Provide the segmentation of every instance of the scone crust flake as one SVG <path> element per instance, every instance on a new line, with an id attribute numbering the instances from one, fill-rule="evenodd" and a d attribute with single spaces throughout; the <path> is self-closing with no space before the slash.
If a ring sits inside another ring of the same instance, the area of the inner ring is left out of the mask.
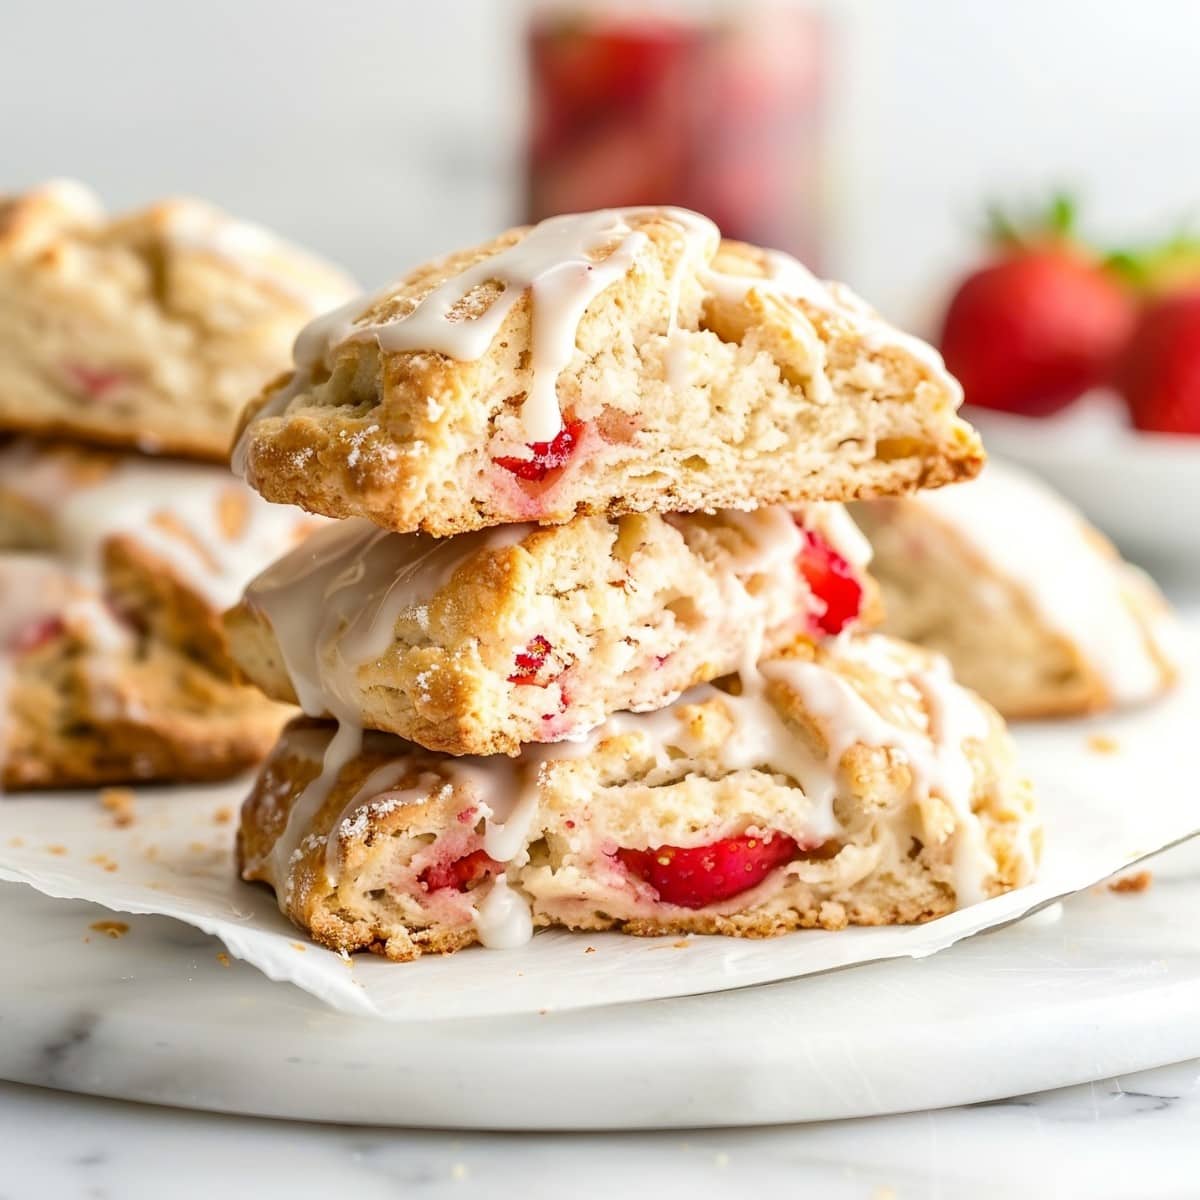
<path id="1" fill-rule="evenodd" d="M 380 348 L 395 322 L 460 273 L 511 249 L 530 233 L 523 228 L 418 269 L 380 296 L 315 324 L 298 342 L 299 368 L 271 384 L 243 415 L 239 460 L 249 481 L 266 496 L 336 517 L 362 516 L 394 531 L 424 530 L 438 536 L 524 519 L 556 524 L 577 516 L 747 508 L 763 503 L 841 500 L 944 484 L 976 474 L 984 457 L 976 434 L 954 414 L 962 396 L 933 351 L 890 328 L 845 288 L 820 285 L 791 260 L 784 277 L 772 276 L 780 258 L 738 243 L 720 243 L 714 226 L 689 213 L 632 209 L 621 219 L 639 240 L 628 270 L 591 301 L 578 324 L 569 360 L 556 375 L 557 403 L 572 439 L 566 463 L 530 480 L 498 464 L 530 457 L 521 413 L 536 385 L 533 291 L 528 287 L 512 304 L 485 354 L 466 362 L 439 351 Z M 472 289 L 448 317 L 451 326 L 487 312 L 505 290 L 492 285 Z M 627 244 L 617 240 L 592 252 L 598 264 Z"/>

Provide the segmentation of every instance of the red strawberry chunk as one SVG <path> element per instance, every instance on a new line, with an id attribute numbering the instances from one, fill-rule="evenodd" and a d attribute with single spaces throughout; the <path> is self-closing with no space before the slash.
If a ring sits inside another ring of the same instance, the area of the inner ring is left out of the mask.
<path id="1" fill-rule="evenodd" d="M 821 632 L 832 635 L 840 632 L 860 615 L 863 598 L 863 589 L 850 564 L 819 535 L 809 530 L 803 530 L 805 545 L 798 558 L 799 567 L 814 596 L 824 604 L 824 611 L 813 615 L 813 620 Z"/>
<path id="2" fill-rule="evenodd" d="M 530 458 L 503 456 L 493 460 L 497 465 L 527 482 L 543 482 L 550 472 L 564 468 L 575 452 L 584 427 L 584 422 L 570 419 L 550 442 L 536 442 L 529 445 Z"/>
<path id="3" fill-rule="evenodd" d="M 63 369 L 76 390 L 89 399 L 99 400 L 112 390 L 127 381 L 129 377 L 128 372 L 118 369 L 99 367 L 91 367 L 85 364 L 69 363 Z"/>
<path id="4" fill-rule="evenodd" d="M 20 629 L 8 640 L 8 651 L 14 655 L 19 656 L 34 651 L 62 634 L 66 630 L 61 616 L 53 615 L 36 619 Z"/>
<path id="5" fill-rule="evenodd" d="M 491 858 L 482 848 L 460 858 L 431 865 L 418 877 L 429 892 L 450 888 L 463 892 L 488 876 L 502 870 L 502 865 Z"/>
<path id="6" fill-rule="evenodd" d="M 616 856 L 628 872 L 652 887 L 661 901 L 691 909 L 698 909 L 737 895 L 757 885 L 774 869 L 795 857 L 800 849 L 796 840 L 782 833 L 775 833 L 767 840 L 761 837 L 745 835 L 723 839 L 704 847 L 684 848 L 665 846 L 647 850 L 617 849 Z"/>
<path id="7" fill-rule="evenodd" d="M 532 638 L 523 651 L 517 653 L 514 660 L 515 672 L 508 677 L 509 682 L 515 684 L 545 686 L 538 683 L 537 676 L 553 649 L 552 643 L 540 634 Z"/>

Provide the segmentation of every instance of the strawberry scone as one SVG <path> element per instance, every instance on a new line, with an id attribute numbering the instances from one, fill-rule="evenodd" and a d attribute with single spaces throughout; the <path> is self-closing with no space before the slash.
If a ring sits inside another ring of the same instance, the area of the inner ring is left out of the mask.
<path id="1" fill-rule="evenodd" d="M 294 710 L 270 702 L 253 688 L 238 685 L 188 650 L 156 635 L 137 607 L 122 590 L 97 591 L 82 575 L 47 555 L 0 553 L 0 786 L 9 790 L 130 782 L 208 780 L 233 775 L 261 760 Z"/>
<path id="2" fill-rule="evenodd" d="M 943 494 L 934 492 L 857 504 L 854 513 L 874 545 L 873 569 L 884 592 L 887 631 L 947 655 L 959 679 L 1012 718 L 1073 715 L 1148 701 L 1167 690 L 1176 676 L 1169 647 L 1171 623 L 1166 603 L 1149 577 L 1122 560 L 1109 542 L 1066 501 L 1027 473 L 992 461 L 979 478 Z"/>
<path id="3" fill-rule="evenodd" d="M 33 550 L 50 553 L 83 578 L 88 589 L 119 597 L 127 612 L 163 638 L 233 677 L 221 615 L 237 599 L 245 585 L 265 566 L 294 547 L 322 521 L 295 508 L 269 504 L 219 466 L 164 461 L 77 445 L 16 438 L 0 446 L 0 551 Z"/>
<path id="4" fill-rule="evenodd" d="M 126 216 L 109 218 L 90 191 L 75 183 L 52 183 L 23 195 L 0 197 L 0 427 L 225 461 L 243 401 L 288 364 L 291 341 L 308 320 L 353 295 L 356 287 L 337 269 L 257 228 L 192 199 L 167 200 Z"/>
<path id="5" fill-rule="evenodd" d="M 877 616 L 874 586 L 866 574 L 869 547 L 840 504 L 825 502 L 794 510 L 772 505 L 750 512 L 579 518 L 563 526 L 512 525 L 442 539 L 383 531 L 362 520 L 347 520 L 319 532 L 256 579 L 225 623 L 234 655 L 246 675 L 275 699 L 299 703 L 310 717 L 334 716 L 347 725 L 392 732 L 431 749 L 457 754 L 517 754 L 524 743 L 557 741 L 585 733 L 616 711 L 660 709 L 692 685 L 732 672 L 761 649 L 776 652 L 798 638 L 818 638 L 851 630 Z"/>
<path id="6" fill-rule="evenodd" d="M 679 208 L 644 208 L 556 217 L 422 266 L 372 298 L 361 298 L 316 320 L 296 339 L 294 371 L 269 385 L 245 412 L 233 464 L 265 497 L 336 517 L 360 516 L 398 532 L 425 531 L 438 537 L 513 522 L 563 523 L 578 515 L 694 511 L 870 496 L 942 484 L 976 474 L 984 458 L 977 436 L 955 415 L 962 393 L 933 349 L 891 327 L 842 285 L 822 283 L 788 256 L 723 240 L 710 220 Z"/>
<path id="7" fill-rule="evenodd" d="M 1015 772 L 1004 723 L 987 705 L 952 681 L 944 659 L 880 636 L 866 635 L 801 647 L 796 657 L 768 659 L 731 687 L 702 685 L 659 713 L 615 716 L 583 740 L 529 748 L 517 759 L 451 758 L 378 733 L 329 781 L 321 767 L 335 734 L 330 726 L 302 721 L 288 727 L 242 810 L 238 849 L 243 877 L 272 885 L 282 911 L 319 942 L 338 951 L 372 950 L 399 961 L 480 943 L 494 948 L 520 945 L 538 925 L 649 934 L 697 932 L 762 937 L 799 928 L 921 922 L 1028 882 L 1038 859 L 1042 834 L 1028 786 Z"/>

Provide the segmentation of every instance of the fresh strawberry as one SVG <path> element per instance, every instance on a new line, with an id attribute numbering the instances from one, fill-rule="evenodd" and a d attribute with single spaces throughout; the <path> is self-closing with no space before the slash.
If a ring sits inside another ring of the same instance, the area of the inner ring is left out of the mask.
<path id="1" fill-rule="evenodd" d="M 1163 296 L 1151 302 L 1143 311 L 1115 371 L 1115 382 L 1126 400 L 1134 425 L 1141 430 L 1200 435 L 1200 290 L 1193 289 Z"/>
<path id="2" fill-rule="evenodd" d="M 552 644 L 540 633 L 530 640 L 525 649 L 514 656 L 515 672 L 508 677 L 508 682 L 519 685 L 539 685 L 537 677 L 553 649 Z"/>
<path id="3" fill-rule="evenodd" d="M 663 902 L 695 910 L 729 898 L 757 885 L 774 869 L 795 857 L 799 848 L 794 838 L 777 832 L 769 840 L 745 835 L 723 839 L 705 847 L 687 848 L 664 846 L 648 850 L 617 849 L 616 856 L 629 873 L 651 886 Z"/>
<path id="4" fill-rule="evenodd" d="M 957 289 L 945 314 L 940 345 L 949 370 L 962 382 L 968 404 L 1032 415 L 1045 415 L 1066 406 L 1090 388 L 1103 383 L 1133 324 L 1134 301 L 1116 272 L 1075 238 L 1072 206 L 1060 196 L 1039 228 L 1024 234 L 999 216 L 992 219 L 999 252 L 992 262 L 968 276 Z"/>
<path id="5" fill-rule="evenodd" d="M 552 441 L 532 443 L 528 446 L 530 458 L 519 458 L 507 456 L 496 458 L 494 463 L 525 481 L 542 482 L 550 472 L 564 467 L 575 452 L 585 422 L 569 419 Z"/>
<path id="6" fill-rule="evenodd" d="M 832 548 L 824 538 L 810 530 L 802 529 L 805 545 L 798 559 L 799 567 L 814 596 L 824 604 L 824 611 L 811 617 L 820 632 L 833 635 L 840 632 L 860 614 L 863 598 L 863 587 L 848 562 Z"/>
<path id="7" fill-rule="evenodd" d="M 420 874 L 419 879 L 430 893 L 448 887 L 462 892 L 501 869 L 502 865 L 491 858 L 482 848 L 457 859 L 432 865 Z"/>

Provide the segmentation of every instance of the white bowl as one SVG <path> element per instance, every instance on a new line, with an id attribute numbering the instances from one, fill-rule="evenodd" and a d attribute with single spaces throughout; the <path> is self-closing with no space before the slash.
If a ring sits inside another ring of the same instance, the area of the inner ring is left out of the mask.
<path id="1" fill-rule="evenodd" d="M 1129 425 L 1118 397 L 1096 392 L 1050 418 L 1033 418 L 969 407 L 964 414 L 979 430 L 989 453 L 1020 464 L 1037 473 L 1075 503 L 1125 550 L 1137 557 L 1153 557 L 1187 573 L 1200 572 L 1200 437 L 1137 432 Z"/>

